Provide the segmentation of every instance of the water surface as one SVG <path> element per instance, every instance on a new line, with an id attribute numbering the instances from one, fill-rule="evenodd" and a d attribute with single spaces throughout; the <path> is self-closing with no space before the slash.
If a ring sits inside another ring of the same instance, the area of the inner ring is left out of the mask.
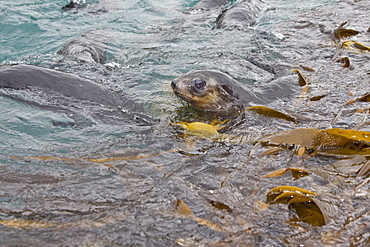
<path id="1" fill-rule="evenodd" d="M 149 246 L 243 246 L 281 246 L 302 244 L 353 245 L 365 246 L 369 244 L 369 183 L 360 184 L 367 178 L 360 179 L 337 171 L 331 166 L 339 157 L 318 156 L 298 157 L 289 149 L 275 155 L 259 156 L 265 149 L 250 142 L 240 144 L 184 137 L 183 131 L 170 123 L 178 121 L 200 121 L 205 119 L 174 96 L 170 87 L 171 80 L 193 69 L 210 68 L 225 71 L 249 87 L 264 87 L 273 79 L 293 74 L 292 69 L 300 69 L 311 85 L 306 96 L 277 100 L 274 108 L 304 119 L 298 124 L 250 113 L 233 127 L 223 130 L 228 134 L 248 137 L 250 141 L 280 130 L 300 128 L 356 128 L 370 132 L 368 115 L 355 111 L 367 107 L 366 103 L 348 105 L 337 120 L 333 121 L 346 101 L 369 93 L 369 53 L 341 49 L 331 32 L 348 20 L 348 27 L 361 32 L 353 39 L 369 46 L 370 6 L 367 1 L 310 0 L 305 2 L 276 0 L 264 2 L 263 11 L 254 26 L 245 31 L 216 29 L 215 20 L 222 10 L 241 1 L 233 1 L 222 8 L 208 11 L 189 11 L 198 1 L 156 1 L 152 0 L 124 1 L 87 1 L 87 7 L 69 11 L 61 10 L 68 2 L 60 0 L 51 2 L 18 0 L 0 3 L 1 20 L 0 25 L 0 65 L 24 63 L 42 66 L 76 74 L 103 84 L 114 90 L 125 92 L 142 105 L 155 121 L 154 125 L 145 127 L 132 124 L 109 124 L 88 115 L 77 121 L 67 114 L 12 99 L 12 95 L 31 101 L 48 100 L 47 96 L 30 95 L 26 90 L 1 89 L 0 106 L 0 180 L 2 188 L 0 195 L 1 246 L 119 246 L 126 245 Z M 287 205 L 273 204 L 265 210 L 266 194 L 272 187 L 290 185 L 315 191 L 335 206 L 335 216 L 323 227 L 314 227 L 304 223 L 292 223 Z M 56 52 L 69 42 L 92 30 L 105 30 L 112 37 L 107 49 L 107 60 L 102 64 L 91 64 L 65 58 Z M 288 175 L 271 179 L 260 178 L 275 169 L 297 167 L 317 171 L 309 176 L 296 180 Z M 185 201 L 195 216 L 220 226 L 218 230 L 191 218 L 175 213 L 178 200 Z M 346 56 L 350 58 L 353 69 L 343 68 L 337 59 Z M 319 101 L 310 101 L 309 97 L 327 95 Z M 303 70 L 301 65 L 313 68 L 314 72 Z"/>

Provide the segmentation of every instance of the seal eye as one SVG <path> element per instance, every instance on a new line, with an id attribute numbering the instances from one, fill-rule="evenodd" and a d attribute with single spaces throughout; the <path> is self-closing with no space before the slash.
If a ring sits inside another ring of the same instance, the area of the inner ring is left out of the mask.
<path id="1" fill-rule="evenodd" d="M 205 89 L 206 83 L 204 80 L 200 79 L 195 79 L 193 83 L 194 83 L 194 86 L 196 90 L 200 92 L 201 91 L 203 91 L 204 87 Z"/>

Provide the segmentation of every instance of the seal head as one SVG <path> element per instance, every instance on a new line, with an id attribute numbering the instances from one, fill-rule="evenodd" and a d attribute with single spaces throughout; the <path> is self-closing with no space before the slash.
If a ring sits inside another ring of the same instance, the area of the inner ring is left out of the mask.
<path id="1" fill-rule="evenodd" d="M 251 96 L 238 82 L 228 75 L 222 72 L 214 70 L 194 70 L 178 78 L 171 82 L 172 88 L 176 95 L 185 101 L 197 108 L 207 111 L 217 112 L 234 113 L 242 109 L 244 105 L 244 101 L 250 99 Z"/>
<path id="2" fill-rule="evenodd" d="M 255 105 L 266 105 L 277 100 L 284 100 L 284 98 L 290 98 L 300 91 L 296 76 L 291 75 L 278 78 L 267 83 L 262 89 L 252 85 L 253 91 L 246 85 L 245 87 L 239 82 L 227 74 L 216 70 L 194 70 L 172 81 L 171 84 L 173 90 L 177 96 L 195 107 L 203 110 L 217 113 L 218 116 L 227 117 L 234 116 L 246 108 Z"/>

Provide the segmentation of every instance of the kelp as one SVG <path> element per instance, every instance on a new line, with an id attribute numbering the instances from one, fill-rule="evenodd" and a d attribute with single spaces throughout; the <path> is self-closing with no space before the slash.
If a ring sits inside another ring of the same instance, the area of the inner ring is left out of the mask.
<path id="1" fill-rule="evenodd" d="M 287 204 L 290 211 L 296 215 L 291 221 L 294 222 L 304 222 L 313 226 L 322 226 L 326 224 L 328 220 L 325 214 L 317 203 L 315 197 L 317 194 L 313 192 L 307 190 L 292 186 L 281 186 L 271 189 L 266 195 L 268 203 L 273 204 L 279 203 L 283 204 Z"/>
<path id="2" fill-rule="evenodd" d="M 45 156 L 36 156 L 24 157 L 10 156 L 11 159 L 20 159 L 37 160 L 42 160 L 46 161 L 47 160 L 64 161 L 71 161 L 73 162 L 82 161 L 82 159 L 69 158 L 63 157 Z"/>
<path id="3" fill-rule="evenodd" d="M 20 219 L 14 218 L 16 219 L 8 219 L 0 220 L 0 224 L 6 226 L 6 227 L 17 228 L 50 228 L 55 227 L 61 225 L 59 224 L 54 223 L 50 223 L 34 220 Z"/>
<path id="4" fill-rule="evenodd" d="M 345 106 L 351 104 L 353 104 L 357 102 L 370 102 L 370 93 L 367 93 L 362 96 L 357 98 L 348 100 L 344 105 Z M 368 115 L 370 108 L 366 107 L 366 108 L 359 109 L 355 112 L 358 113 L 367 113 Z"/>
<path id="5" fill-rule="evenodd" d="M 11 159 L 17 159 L 17 160 L 21 159 L 32 160 L 53 161 L 58 161 L 79 162 L 88 162 L 101 163 L 118 161 L 137 160 L 155 157 L 167 153 L 178 151 L 177 149 L 171 149 L 169 150 L 157 153 L 145 155 L 128 156 L 116 157 L 94 158 L 69 158 L 65 157 L 47 156 L 34 156 L 24 157 L 10 156 Z"/>
<path id="6" fill-rule="evenodd" d="M 368 161 L 359 169 L 357 173 L 357 177 L 359 177 L 366 176 L 370 171 L 370 160 Z"/>
<path id="7" fill-rule="evenodd" d="M 357 145 L 348 145 L 348 146 L 341 148 L 331 149 L 321 150 L 318 152 L 322 155 L 340 157 L 346 157 L 358 155 L 361 155 L 365 157 L 370 157 L 370 148 L 368 147 L 364 148 L 360 146 L 360 147 L 355 146 Z"/>
<path id="8" fill-rule="evenodd" d="M 279 145 L 296 145 L 303 146 L 309 149 L 318 150 L 329 148 L 339 148 L 352 149 L 357 147 L 360 150 L 366 150 L 370 141 L 370 132 L 346 129 L 341 129 L 337 128 L 320 130 L 321 129 L 301 128 L 303 129 L 298 129 L 282 131 L 267 137 L 263 138 L 261 141 L 265 143 Z M 363 146 L 354 145 L 359 142 L 363 142 Z"/>
<path id="9" fill-rule="evenodd" d="M 166 153 L 170 153 L 172 152 L 179 151 L 176 149 L 171 149 L 169 150 L 157 153 L 145 155 L 128 156 L 124 157 L 115 157 L 97 158 L 96 159 L 92 158 L 86 159 L 87 161 L 99 163 L 111 162 L 118 161 L 137 160 L 155 157 L 162 155 Z"/>
<path id="10" fill-rule="evenodd" d="M 283 168 L 272 172 L 262 177 L 262 179 L 267 178 L 271 178 L 281 176 L 285 174 L 289 171 L 291 172 L 292 176 L 294 179 L 298 179 L 305 176 L 309 175 L 309 172 L 303 169 L 297 168 Z"/>
<path id="11" fill-rule="evenodd" d="M 195 137 L 208 139 L 216 142 L 225 143 L 231 143 L 238 144 L 245 143 L 245 144 L 254 142 L 256 140 L 251 140 L 250 136 L 237 136 L 231 135 L 224 133 L 220 133 L 217 131 L 223 128 L 222 124 L 226 121 L 216 124 L 210 124 L 199 122 L 186 123 L 184 122 L 172 123 L 186 130 L 183 135 L 185 139 L 188 135 Z M 190 141 L 194 141 L 191 138 Z"/>
<path id="12" fill-rule="evenodd" d="M 218 124 L 219 125 L 214 125 L 201 122 L 191 122 L 193 123 L 177 122 L 179 123 L 175 123 L 172 125 L 177 125 L 185 129 L 186 129 L 189 134 L 197 135 L 197 136 L 209 138 L 216 137 L 219 135 L 218 129 L 219 130 L 223 128 Z"/>
<path id="13" fill-rule="evenodd" d="M 188 206 L 182 200 L 178 199 L 175 207 L 175 214 L 179 215 L 178 216 L 192 219 L 200 224 L 205 226 L 211 229 L 218 231 L 222 231 L 222 230 L 218 225 L 207 220 L 202 218 L 196 217 Z"/>
<path id="14" fill-rule="evenodd" d="M 211 205 L 215 208 L 228 211 L 230 213 L 232 213 L 232 209 L 227 205 L 223 203 L 217 201 L 209 200 L 208 200 Z"/>
<path id="15" fill-rule="evenodd" d="M 346 68 L 350 67 L 350 61 L 348 57 L 344 57 L 336 61 L 341 62 L 342 62 L 342 67 L 346 67 Z"/>
<path id="16" fill-rule="evenodd" d="M 299 81 L 299 85 L 303 87 L 308 85 L 308 83 L 304 76 L 303 76 L 299 70 L 293 70 L 293 72 L 297 73 L 299 78 L 298 83 Z"/>
<path id="17" fill-rule="evenodd" d="M 339 40 L 344 37 L 349 37 L 354 36 L 360 33 L 356 30 L 343 28 L 347 23 L 348 22 L 344 22 L 336 29 L 335 29 L 333 34 L 335 38 L 337 38 Z"/>
<path id="18" fill-rule="evenodd" d="M 75 227 L 99 228 L 111 223 L 125 219 L 129 213 L 128 211 L 122 212 L 118 213 L 120 214 L 108 215 L 100 213 L 95 214 L 94 219 L 90 220 L 86 220 L 86 219 L 74 222 L 62 222 L 64 223 L 58 222 L 48 222 L 43 220 L 27 219 L 17 218 L 0 220 L 0 225 L 10 228 L 19 228 L 24 229 L 39 228 L 43 228 L 66 229 L 70 228 Z"/>
<path id="19" fill-rule="evenodd" d="M 287 203 L 291 200 L 285 195 L 290 194 L 295 194 L 304 196 L 313 195 L 317 195 L 317 193 L 307 190 L 292 186 L 279 186 L 270 190 L 267 194 L 267 201 L 270 203 L 277 203 L 277 202 L 281 203 L 285 202 Z M 306 199 L 303 200 L 306 201 Z"/>
<path id="20" fill-rule="evenodd" d="M 296 69 L 292 71 L 298 75 L 298 81 L 299 85 L 303 88 L 302 89 L 300 93 L 300 97 L 303 97 L 307 92 L 309 88 L 309 86 L 308 82 L 304 76 L 302 75 L 300 71 Z"/>
<path id="21" fill-rule="evenodd" d="M 326 138 L 326 134 L 322 130 L 316 129 L 295 129 L 293 130 L 288 130 L 277 133 L 262 139 L 262 142 L 265 142 L 273 144 L 280 144 L 287 145 L 287 144 L 303 146 L 310 149 L 317 149 L 321 147 L 327 143 Z M 347 142 L 347 138 L 342 144 L 340 140 L 333 142 L 343 146 Z M 333 147 L 333 144 L 329 145 Z"/>
<path id="22" fill-rule="evenodd" d="M 302 146 L 300 146 L 297 151 L 297 155 L 300 156 L 304 156 L 302 155 L 306 154 L 307 150 L 306 147 Z"/>
<path id="23" fill-rule="evenodd" d="M 254 106 L 246 108 L 246 110 L 250 110 L 262 115 L 275 118 L 282 119 L 288 121 L 297 122 L 297 119 L 293 117 L 281 112 L 268 107 L 262 106 Z"/>
<path id="24" fill-rule="evenodd" d="M 358 42 L 352 41 L 344 41 L 346 42 L 342 42 L 342 47 L 349 49 L 358 51 L 363 52 L 368 52 L 370 51 L 370 47 L 364 45 Z"/>
<path id="25" fill-rule="evenodd" d="M 261 157 L 268 155 L 270 155 L 278 153 L 282 150 L 284 150 L 280 147 L 270 147 L 270 148 L 259 155 Z"/>
<path id="26" fill-rule="evenodd" d="M 322 226 L 326 224 L 325 218 L 324 214 L 320 208 L 315 202 L 314 200 L 309 200 L 311 201 L 303 202 L 291 202 L 289 205 L 289 210 L 294 211 L 294 212 L 297 216 L 292 218 L 291 221 L 294 222 L 304 222 L 313 226 L 321 227 Z"/>
<path id="27" fill-rule="evenodd" d="M 327 96 L 326 94 L 324 95 L 320 95 L 311 97 L 309 100 L 312 101 L 318 101 Z"/>
<path id="28" fill-rule="evenodd" d="M 356 101 L 361 102 L 370 102 L 370 93 L 368 93 L 364 95 L 363 96 L 358 98 L 357 100 L 356 98 Z"/>
<path id="29" fill-rule="evenodd" d="M 190 122 L 192 123 L 181 122 L 173 123 L 173 124 L 181 127 L 187 131 L 187 134 L 194 135 L 202 138 L 206 138 L 215 140 L 222 141 L 228 140 L 232 142 L 238 142 L 240 138 L 238 137 L 228 135 L 217 132 L 225 127 L 221 126 L 228 120 L 222 121 L 224 122 L 213 124 L 209 124 L 201 122 Z M 253 106 L 245 109 L 246 110 L 250 110 L 262 115 L 275 118 L 282 119 L 288 121 L 297 122 L 297 119 L 282 112 L 263 106 Z"/>
<path id="30" fill-rule="evenodd" d="M 349 37 L 354 36 L 360 33 L 359 32 L 359 31 L 351 29 L 350 29 L 341 28 L 336 30 L 338 31 L 334 33 L 336 34 L 334 34 L 336 38 L 341 39 L 343 37 Z"/>
<path id="31" fill-rule="evenodd" d="M 304 65 L 299 65 L 301 68 L 307 71 L 311 72 L 315 72 L 315 69 L 309 67 Z"/>
<path id="32" fill-rule="evenodd" d="M 348 129 L 332 128 L 334 129 L 329 129 L 323 130 L 327 133 L 333 135 L 341 136 L 352 140 L 362 142 L 360 141 L 366 142 L 370 142 L 370 132 L 355 130 Z"/>

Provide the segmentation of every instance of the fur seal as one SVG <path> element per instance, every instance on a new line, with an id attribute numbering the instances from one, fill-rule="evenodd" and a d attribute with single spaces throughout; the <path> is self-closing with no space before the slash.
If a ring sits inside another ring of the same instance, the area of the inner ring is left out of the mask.
<path id="1" fill-rule="evenodd" d="M 109 32 L 102 30 L 94 30 L 84 34 L 79 38 L 75 39 L 66 45 L 56 53 L 65 56 L 65 58 L 72 58 L 82 62 L 93 63 L 91 64 L 98 63 L 103 64 L 106 60 L 106 52 L 108 44 L 110 40 Z"/>
<path id="2" fill-rule="evenodd" d="M 294 86 L 299 87 L 295 76 L 288 76 L 280 78 L 268 84 L 268 86 L 262 90 L 252 90 L 244 86 L 239 82 L 227 74 L 216 70 L 194 70 L 172 81 L 171 86 L 175 94 L 182 99 L 195 107 L 205 111 L 216 112 L 223 116 L 228 117 L 232 116 L 244 109 L 244 108 L 255 105 L 265 105 L 279 99 L 290 96 L 298 91 Z"/>
<path id="3" fill-rule="evenodd" d="M 200 0 L 193 8 L 192 6 L 192 10 L 208 10 L 216 8 L 218 8 L 224 5 L 231 0 Z"/>
<path id="4" fill-rule="evenodd" d="M 0 88 L 8 88 L 18 90 L 28 90 L 28 93 L 40 94 L 45 95 L 50 97 L 39 99 L 43 101 L 51 100 L 38 105 L 48 108 L 70 112 L 85 114 L 101 119 L 103 122 L 123 124 L 128 121 L 133 122 L 139 125 L 150 125 L 152 121 L 150 117 L 145 114 L 142 106 L 136 103 L 126 95 L 119 92 L 114 92 L 105 86 L 79 76 L 54 70 L 31 65 L 20 64 L 18 65 L 8 65 L 0 66 Z M 12 94 L 11 98 L 21 101 L 28 101 L 13 95 Z M 2 96 L 9 96 L 3 91 Z M 37 104 L 37 102 L 30 101 L 30 103 Z"/>
<path id="5" fill-rule="evenodd" d="M 218 17 L 216 22 L 217 28 L 222 29 L 235 29 L 245 31 L 251 26 L 255 24 L 259 14 L 263 7 L 263 3 L 257 0 L 247 0 L 230 8 L 226 10 Z"/>

